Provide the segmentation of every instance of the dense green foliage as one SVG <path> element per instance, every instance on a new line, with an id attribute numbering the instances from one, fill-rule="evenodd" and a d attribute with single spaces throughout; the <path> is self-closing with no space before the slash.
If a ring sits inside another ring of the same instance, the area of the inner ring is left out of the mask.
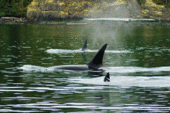
<path id="1" fill-rule="evenodd" d="M 20 17 L 24 17 L 26 15 L 27 7 L 31 2 L 33 0 L 0 0 L 0 17 L 5 16 L 11 16 Z"/>
<path id="2" fill-rule="evenodd" d="M 165 5 L 166 7 L 170 7 L 170 0 L 153 0 L 154 3 L 161 5 Z M 145 3 L 146 0 L 137 0 L 140 5 Z"/>
<path id="3" fill-rule="evenodd" d="M 169 1 L 170 0 L 152 0 L 157 4 L 167 4 Z"/>
<path id="4" fill-rule="evenodd" d="M 166 7 L 170 7 L 170 0 L 153 0 L 153 2 L 157 3 L 155 4 L 165 5 Z"/>
<path id="5" fill-rule="evenodd" d="M 145 0 L 137 0 L 140 5 L 145 3 Z"/>

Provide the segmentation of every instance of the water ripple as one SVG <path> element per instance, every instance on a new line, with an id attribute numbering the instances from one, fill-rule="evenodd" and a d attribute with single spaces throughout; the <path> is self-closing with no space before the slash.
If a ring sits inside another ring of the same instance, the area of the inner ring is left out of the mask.
<path id="1" fill-rule="evenodd" d="M 46 102 L 36 102 L 38 103 L 21 104 L 13 104 L 5 105 L 6 107 L 21 108 L 37 109 L 41 109 L 39 111 L 37 110 L 27 110 L 32 112 L 34 112 L 32 111 L 39 112 L 42 110 L 56 111 L 60 111 L 60 109 L 67 109 L 72 108 L 77 109 L 81 109 L 98 110 L 107 110 L 123 112 L 124 111 L 140 111 L 157 112 L 166 112 L 170 110 L 170 107 L 168 107 L 156 104 L 141 105 L 135 104 L 120 104 L 112 106 L 103 106 L 103 104 L 99 103 L 66 103 L 62 104 Z M 13 112 L 13 110 L 5 109 L 1 109 L 0 112 L 5 111 L 5 110 L 9 112 Z"/>

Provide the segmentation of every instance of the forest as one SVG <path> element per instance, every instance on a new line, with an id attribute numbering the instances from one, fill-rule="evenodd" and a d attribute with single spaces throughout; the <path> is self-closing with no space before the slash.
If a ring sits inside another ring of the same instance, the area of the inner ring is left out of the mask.
<path id="1" fill-rule="evenodd" d="M 27 6 L 31 3 L 32 0 L 0 0 L 0 17 L 7 16 L 11 17 L 9 16 L 21 17 L 25 17 L 26 15 L 27 10 Z"/>
<path id="2" fill-rule="evenodd" d="M 0 17 L 7 16 L 21 17 L 25 17 L 26 15 L 27 10 L 27 6 L 31 3 L 32 0 L 0 0 Z M 165 5 L 165 7 L 170 7 L 170 0 L 153 0 L 153 2 L 155 2 L 157 4 L 161 5 Z M 145 3 L 145 0 L 138 0 L 139 4 Z"/>

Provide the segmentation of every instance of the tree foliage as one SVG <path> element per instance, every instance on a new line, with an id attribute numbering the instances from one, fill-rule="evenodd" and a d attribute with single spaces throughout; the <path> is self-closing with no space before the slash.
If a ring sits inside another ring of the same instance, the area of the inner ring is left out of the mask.
<path id="1" fill-rule="evenodd" d="M 20 17 L 24 17 L 26 15 L 27 7 L 31 2 L 33 0 L 0 0 L 0 17 L 5 16 L 11 16 Z"/>
<path id="2" fill-rule="evenodd" d="M 170 1 L 168 0 L 153 0 L 153 2 L 155 2 L 157 4 L 164 5 L 168 3 Z"/>
<path id="3" fill-rule="evenodd" d="M 165 5 L 166 7 L 170 7 L 170 0 L 153 0 L 153 2 L 159 5 Z M 140 5 L 145 3 L 146 0 L 137 0 Z"/>
<path id="4" fill-rule="evenodd" d="M 170 0 L 153 0 L 153 2 L 155 2 L 157 4 L 161 5 L 165 5 L 166 7 L 170 7 Z"/>
<path id="5" fill-rule="evenodd" d="M 137 0 L 140 5 L 145 3 L 145 0 Z"/>

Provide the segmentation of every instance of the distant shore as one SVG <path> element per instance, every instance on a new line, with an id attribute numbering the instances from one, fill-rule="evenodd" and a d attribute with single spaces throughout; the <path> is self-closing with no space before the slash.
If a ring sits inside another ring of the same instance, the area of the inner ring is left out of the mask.
<path id="1" fill-rule="evenodd" d="M 24 18 L 20 17 L 22 18 L 14 17 L 1 17 L 0 20 L 0 24 L 25 24 L 29 23 L 28 19 Z"/>
<path id="2" fill-rule="evenodd" d="M 0 24 L 31 24 L 46 25 L 87 25 L 90 21 L 87 22 L 88 21 L 84 22 L 81 22 L 77 21 L 79 22 L 67 21 L 30 21 L 27 19 L 23 17 L 0 17 Z M 115 22 L 111 21 L 116 25 L 121 25 L 118 23 L 128 23 L 127 25 L 143 26 L 144 25 L 149 26 L 153 24 L 154 25 L 159 25 L 170 26 L 170 21 L 159 20 L 156 20 L 152 21 L 147 21 L 149 22 L 145 21 L 120 21 L 122 22 L 118 21 L 113 21 Z M 91 22 L 95 22 L 93 21 L 91 21 Z"/>

